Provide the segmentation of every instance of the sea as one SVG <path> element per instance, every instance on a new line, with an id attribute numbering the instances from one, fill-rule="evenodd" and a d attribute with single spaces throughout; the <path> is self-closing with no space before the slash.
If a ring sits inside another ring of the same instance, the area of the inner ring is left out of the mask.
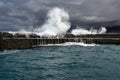
<path id="1" fill-rule="evenodd" d="M 66 43 L 68 44 L 49 45 L 45 45 L 36 47 L 31 49 L 15 50 L 10 50 L 0 51 L 0 80 L 120 80 L 120 45 L 100 45 L 92 44 L 74 43 Z"/>

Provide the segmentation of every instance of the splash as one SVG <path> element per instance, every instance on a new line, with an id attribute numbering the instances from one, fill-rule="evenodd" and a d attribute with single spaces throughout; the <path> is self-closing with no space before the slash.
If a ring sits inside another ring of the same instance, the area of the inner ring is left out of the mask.
<path id="1" fill-rule="evenodd" d="M 30 34 L 36 34 L 40 36 L 51 37 L 61 37 L 65 35 L 68 30 L 69 30 L 71 26 L 69 20 L 69 16 L 67 12 L 63 9 L 56 7 L 52 9 L 48 12 L 47 17 L 48 18 L 44 24 L 38 28 L 33 29 L 33 31 L 19 30 L 21 31 L 15 32 L 8 32 L 10 33 L 14 34 L 13 35 L 17 33 L 21 34 L 25 34 L 26 36 Z M 107 29 L 103 27 L 102 27 L 98 30 L 92 28 L 89 30 L 82 28 L 80 28 L 72 30 L 71 34 L 77 35 L 86 34 L 101 34 L 106 33 Z"/>
<path id="2" fill-rule="evenodd" d="M 47 14 L 48 19 L 45 24 L 44 24 L 39 28 L 35 29 L 34 32 L 37 32 L 38 35 L 43 36 L 53 36 L 62 35 L 66 33 L 69 29 L 70 28 L 69 17 L 68 13 L 63 9 L 61 9 L 57 7 L 55 8 L 53 8 L 53 9 L 49 11 L 48 16 Z"/>
<path id="3" fill-rule="evenodd" d="M 11 31 L 7 32 L 10 33 L 14 35 L 18 33 L 18 34 L 22 34 L 27 35 L 34 33 L 29 31 L 23 30 L 19 30 L 21 31 Z"/>
<path id="4" fill-rule="evenodd" d="M 94 44 L 88 44 L 81 42 L 65 42 L 67 43 L 59 44 L 54 44 L 42 45 L 43 46 L 75 46 L 73 45 L 78 46 L 88 47 L 91 46 L 89 47 L 99 46 L 99 45 L 92 43 Z M 40 46 L 41 46 L 41 45 L 40 44 Z"/>
<path id="5" fill-rule="evenodd" d="M 34 34 L 36 34 L 34 32 L 23 30 L 19 30 L 21 31 L 13 31 L 15 32 L 11 31 L 7 32 L 13 35 L 20 34 L 21 35 L 25 35 L 28 39 L 29 37 L 29 35 Z"/>
<path id="6" fill-rule="evenodd" d="M 72 32 L 70 32 L 74 35 L 89 34 L 102 34 L 106 33 L 107 29 L 104 27 L 102 27 L 98 30 L 92 28 L 89 30 L 81 28 L 72 30 Z"/>
<path id="7" fill-rule="evenodd" d="M 108 30 L 104 27 L 101 27 L 98 32 L 100 34 L 106 33 L 107 31 Z"/>

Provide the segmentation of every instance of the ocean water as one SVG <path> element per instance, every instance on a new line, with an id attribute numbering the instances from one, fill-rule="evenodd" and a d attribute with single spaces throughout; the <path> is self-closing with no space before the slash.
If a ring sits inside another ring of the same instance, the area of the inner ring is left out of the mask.
<path id="1" fill-rule="evenodd" d="M 120 80 L 120 45 L 90 45 L 84 46 L 80 44 L 80 45 L 75 44 L 73 45 L 58 45 L 40 46 L 36 48 L 23 50 L 11 50 L 1 51 L 0 54 L 0 80 Z"/>

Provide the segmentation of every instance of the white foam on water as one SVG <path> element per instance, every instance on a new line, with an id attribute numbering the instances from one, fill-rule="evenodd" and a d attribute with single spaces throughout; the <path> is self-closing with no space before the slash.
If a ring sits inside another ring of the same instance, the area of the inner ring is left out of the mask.
<path id="1" fill-rule="evenodd" d="M 3 50 L 5 51 L 1 51 L 0 54 L 1 55 L 13 54 L 19 52 L 21 50 Z"/>
<path id="2" fill-rule="evenodd" d="M 78 46 L 88 47 L 89 46 L 93 47 L 96 46 L 100 46 L 98 45 L 93 43 L 91 44 L 86 44 L 82 42 L 65 42 L 67 43 L 58 44 L 54 44 L 42 45 L 39 46 L 73 46 L 75 45 Z"/>

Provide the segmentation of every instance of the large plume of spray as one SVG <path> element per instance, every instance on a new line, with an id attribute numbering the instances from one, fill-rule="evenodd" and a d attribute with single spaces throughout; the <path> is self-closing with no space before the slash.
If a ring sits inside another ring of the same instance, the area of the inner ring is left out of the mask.
<path id="1" fill-rule="evenodd" d="M 41 26 L 37 28 L 35 28 L 32 32 L 30 31 L 22 30 L 15 32 L 10 32 L 12 31 L 8 32 L 14 34 L 18 33 L 21 34 L 25 34 L 27 36 L 30 34 L 36 34 L 40 36 L 44 36 L 49 37 L 53 36 L 57 37 L 55 36 L 59 37 L 64 36 L 68 30 L 69 30 L 71 26 L 69 20 L 69 14 L 63 9 L 56 7 L 52 9 L 48 12 L 47 17 L 48 18 L 45 23 Z M 75 35 L 88 34 L 101 34 L 106 33 L 107 29 L 103 27 L 102 27 L 98 30 L 92 28 L 89 30 L 82 28 L 78 28 L 71 31 L 71 34 Z"/>
<path id="2" fill-rule="evenodd" d="M 40 27 L 34 30 L 34 33 L 35 31 L 38 35 L 43 36 L 53 36 L 64 35 L 69 29 L 70 28 L 69 17 L 68 13 L 63 9 L 56 7 L 54 8 L 48 12 L 48 16 L 47 14 L 48 20 L 44 23 L 46 24 L 44 24 Z"/>

